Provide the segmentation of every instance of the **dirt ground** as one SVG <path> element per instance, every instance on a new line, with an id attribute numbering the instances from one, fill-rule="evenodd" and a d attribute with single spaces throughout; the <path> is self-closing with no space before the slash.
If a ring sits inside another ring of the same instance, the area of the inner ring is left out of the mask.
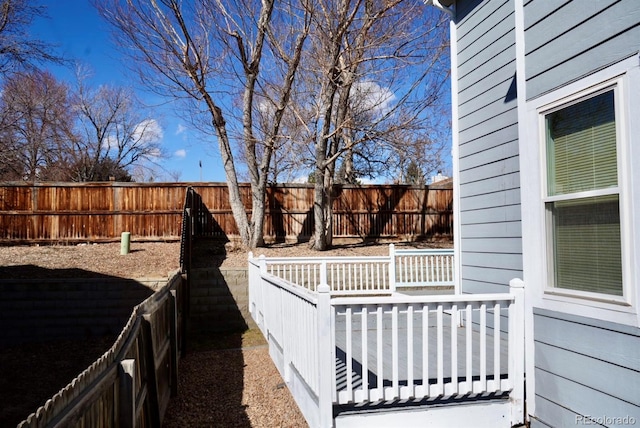
<path id="1" fill-rule="evenodd" d="M 188 355 L 181 364 L 179 397 L 171 402 L 167 415 L 166 426 L 226 426 L 254 427 L 273 426 L 304 426 L 304 421 L 269 357 L 260 333 L 247 343 L 243 335 L 223 338 L 212 337 L 211 341 Z M 67 246 L 0 246 L 0 278 L 87 277 L 106 275 L 125 278 L 163 278 L 180 268 L 180 243 L 143 243 L 133 241 L 129 255 L 120 255 L 120 243 L 86 244 Z M 0 427 L 14 426 L 42 405 L 110 347 L 115 338 L 107 337 L 93 340 L 59 343 L 32 344 L 0 350 Z M 309 248 L 308 243 L 298 244 L 275 244 L 254 251 L 255 255 L 264 254 L 268 257 L 386 255 L 389 250 L 388 244 L 355 244 L 337 245 L 330 251 L 319 253 Z M 202 241 L 194 247 L 193 267 L 246 267 L 248 250 L 238 245 Z M 229 375 L 232 371 L 221 370 L 216 361 L 229 360 L 237 361 L 234 378 L 223 382 L 226 389 L 216 387 L 219 377 Z M 398 248 L 450 248 L 451 242 L 423 242 L 419 243 L 397 243 Z M 217 400 L 216 394 L 223 391 L 228 401 Z M 233 391 L 226 390 L 235 386 Z"/>
<path id="2" fill-rule="evenodd" d="M 106 275 L 125 278 L 159 278 L 166 277 L 180 267 L 180 242 L 137 242 L 131 242 L 130 254 L 120 255 L 120 243 L 83 244 L 67 246 L 0 246 L 0 278 L 31 278 L 43 275 L 47 277 L 89 277 L 97 275 Z M 320 252 L 311 249 L 308 243 L 290 244 L 271 244 L 253 251 L 254 256 L 264 255 L 270 257 L 364 256 L 387 255 L 389 251 L 389 243 L 337 244 L 330 251 Z M 194 268 L 215 266 L 224 267 L 246 267 L 249 251 L 242 246 L 229 243 L 225 244 L 205 240 L 195 243 L 193 264 Z M 414 242 L 393 244 L 400 248 L 438 248 L 451 247 L 451 242 Z"/>

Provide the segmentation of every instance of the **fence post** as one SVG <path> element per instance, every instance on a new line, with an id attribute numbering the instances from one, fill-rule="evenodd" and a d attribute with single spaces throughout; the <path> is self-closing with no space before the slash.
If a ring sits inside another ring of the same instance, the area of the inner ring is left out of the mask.
<path id="1" fill-rule="evenodd" d="M 169 321 L 170 349 L 170 385 L 171 397 L 176 397 L 178 393 L 178 340 L 177 323 L 178 325 L 177 293 L 175 289 L 170 291 L 168 296 L 169 300 Z"/>
<path id="2" fill-rule="evenodd" d="M 389 288 L 391 293 L 396 293 L 396 263 L 395 248 L 394 244 L 389 244 Z"/>
<path id="3" fill-rule="evenodd" d="M 136 421 L 137 417 L 136 410 L 136 361 L 133 359 L 125 359 L 120 362 L 119 369 L 119 375 L 120 379 L 119 386 L 119 404 L 120 408 L 118 421 L 121 427 L 126 428 L 132 428 L 136 426 Z"/>
<path id="4" fill-rule="evenodd" d="M 509 313 L 509 375 L 513 377 L 512 382 L 513 388 L 509 397 L 511 404 L 511 425 L 516 425 L 524 423 L 524 393 L 525 347 L 525 307 L 524 300 L 525 296 L 524 283 L 521 279 L 516 278 L 510 281 L 510 293 L 514 296 L 513 310 Z"/>
<path id="5" fill-rule="evenodd" d="M 333 411 L 332 394 L 333 376 L 332 365 L 334 362 L 334 351 L 333 336 L 331 318 L 331 309 L 330 287 L 326 282 L 322 282 L 318 287 L 317 293 L 318 297 L 317 310 L 318 359 L 319 374 L 318 392 L 319 427 L 328 428 L 333 427 Z"/>
<path id="6" fill-rule="evenodd" d="M 155 350 L 152 325 L 152 316 L 148 313 L 142 314 L 142 329 L 143 351 L 145 360 L 147 392 L 146 400 L 148 400 L 149 406 L 149 413 L 151 426 L 161 426 L 160 404 L 159 402 L 157 374 L 156 369 Z"/>

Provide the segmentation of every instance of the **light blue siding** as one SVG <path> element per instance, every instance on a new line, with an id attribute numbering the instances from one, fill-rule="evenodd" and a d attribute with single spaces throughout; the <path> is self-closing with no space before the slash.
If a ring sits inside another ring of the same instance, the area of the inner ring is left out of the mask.
<path id="1" fill-rule="evenodd" d="M 517 238 L 499 238 L 485 239 L 481 241 L 463 238 L 465 242 L 464 244 L 468 251 L 473 252 L 489 251 L 496 254 L 516 254 L 520 253 L 522 249 L 521 244 L 521 240 Z"/>
<path id="2" fill-rule="evenodd" d="M 517 110 L 514 103 L 508 103 L 511 108 L 509 109 L 502 109 L 495 112 L 495 116 L 491 117 L 491 119 L 479 123 L 473 124 L 464 129 L 460 129 L 459 136 L 461 144 L 484 138 L 491 138 L 493 133 L 518 123 L 514 120 L 517 119 Z"/>
<path id="3" fill-rule="evenodd" d="M 483 1 L 458 1 L 456 5 L 457 16 L 458 110 L 459 195 L 461 243 L 461 286 L 464 293 L 495 292 L 507 292 L 510 279 L 522 276 L 520 206 L 517 107 L 514 91 L 515 61 L 515 25 L 514 2 L 510 0 L 487 0 Z"/>
<path id="4" fill-rule="evenodd" d="M 640 46 L 640 3 L 636 0 L 602 0 L 589 2 L 575 1 L 530 2 L 525 7 L 525 31 L 527 98 L 531 99 L 591 73 L 596 70 L 638 53 Z"/>
<path id="5" fill-rule="evenodd" d="M 474 112 L 480 111 L 492 103 L 499 102 L 504 102 L 505 94 L 508 94 L 514 81 L 513 71 L 508 66 L 502 69 L 492 71 L 491 78 L 482 80 L 475 82 L 465 90 L 460 93 L 458 114 L 463 118 Z"/>
<path id="6" fill-rule="evenodd" d="M 539 309 L 534 311 L 536 417 L 552 426 L 567 426 L 568 421 L 575 425 L 576 417 L 588 415 L 596 417 L 633 417 L 640 424 L 640 338 L 640 329 Z"/>
<path id="7" fill-rule="evenodd" d="M 631 416 L 640 422 L 640 329 L 538 309 L 534 309 L 534 344 L 536 421 L 556 427 L 574 425 L 582 415 L 618 417 Z M 550 1 L 529 1 L 525 3 L 525 67 L 527 98 L 532 99 L 592 73 L 608 65 L 637 54 L 640 49 L 640 3 L 636 0 L 617 0 L 581 1 L 554 0 Z"/>
<path id="8" fill-rule="evenodd" d="M 507 292 L 509 279 L 522 276 L 522 255 L 520 202 L 522 197 L 539 197 L 520 193 L 518 113 L 515 93 L 515 2 L 511 0 L 457 0 L 456 5 L 458 80 L 458 161 L 460 245 L 462 290 L 466 293 Z M 582 416 L 632 417 L 640 425 L 640 329 L 612 323 L 534 308 L 534 348 L 530 356 L 535 361 L 535 394 L 536 412 L 531 421 L 532 428 L 574 426 Z M 619 61 L 640 54 L 640 0 L 524 0 L 524 76 L 527 100 L 533 99 Z M 525 144 L 540 144 L 529 138 Z M 540 287 L 544 284 L 527 284 L 527 287 Z"/>
<path id="9" fill-rule="evenodd" d="M 465 158 L 472 155 L 483 155 L 486 150 L 503 145 L 508 145 L 510 150 L 507 155 L 503 156 L 505 158 L 518 153 L 518 148 L 516 143 L 518 139 L 518 129 L 517 124 L 513 124 L 499 129 L 474 140 L 466 140 L 465 144 L 459 147 L 459 158 Z M 485 160 L 484 163 L 486 163 L 491 160 Z M 497 159 L 494 157 L 490 159 Z M 498 159 L 502 157 L 497 157 Z"/>

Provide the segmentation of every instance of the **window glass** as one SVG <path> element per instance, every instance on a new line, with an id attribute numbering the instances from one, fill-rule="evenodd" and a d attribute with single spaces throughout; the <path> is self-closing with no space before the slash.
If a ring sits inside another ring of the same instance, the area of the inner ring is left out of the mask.
<path id="1" fill-rule="evenodd" d="M 548 191 L 550 196 L 573 193 L 617 186 L 617 161 L 614 98 L 613 90 L 546 115 L 548 174 Z"/>
<path id="2" fill-rule="evenodd" d="M 618 295 L 622 295 L 622 273 L 619 204 L 618 195 L 588 198 L 576 200 L 551 202 L 547 204 L 553 219 L 554 262 L 555 286 L 561 288 Z"/>
<path id="3" fill-rule="evenodd" d="M 555 287 L 567 289 L 621 296 L 623 292 L 622 283 L 622 263 L 619 201 L 614 90 L 605 92 L 545 115 L 546 134 L 548 191 L 546 207 L 550 222 L 552 245 L 553 282 Z M 595 196 L 583 193 L 604 189 L 612 189 L 608 194 Z"/>

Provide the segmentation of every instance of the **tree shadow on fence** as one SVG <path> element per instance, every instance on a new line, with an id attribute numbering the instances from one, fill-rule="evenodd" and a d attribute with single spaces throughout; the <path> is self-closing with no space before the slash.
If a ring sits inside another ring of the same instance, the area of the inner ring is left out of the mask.
<path id="1" fill-rule="evenodd" d="M 351 234 L 359 236 L 362 240 L 374 240 L 386 236 L 396 236 L 396 228 L 393 223 L 394 216 L 399 217 L 400 215 L 395 213 L 399 203 L 407 191 L 408 187 L 404 186 L 401 187 L 395 186 L 391 188 L 380 187 L 379 191 L 375 194 L 365 191 L 357 192 L 357 188 L 350 189 L 353 195 L 350 202 L 345 204 L 343 217 L 348 225 L 348 230 L 342 230 L 342 234 Z M 335 186 L 333 198 L 335 201 L 342 195 L 343 191 L 342 186 Z M 354 205 L 355 195 L 359 195 L 360 201 L 355 205 L 359 208 L 354 209 Z M 366 212 L 360 212 L 360 207 L 365 207 Z M 347 225 L 339 226 L 337 230 L 344 229 Z M 396 221 L 405 221 L 405 219 Z"/>

